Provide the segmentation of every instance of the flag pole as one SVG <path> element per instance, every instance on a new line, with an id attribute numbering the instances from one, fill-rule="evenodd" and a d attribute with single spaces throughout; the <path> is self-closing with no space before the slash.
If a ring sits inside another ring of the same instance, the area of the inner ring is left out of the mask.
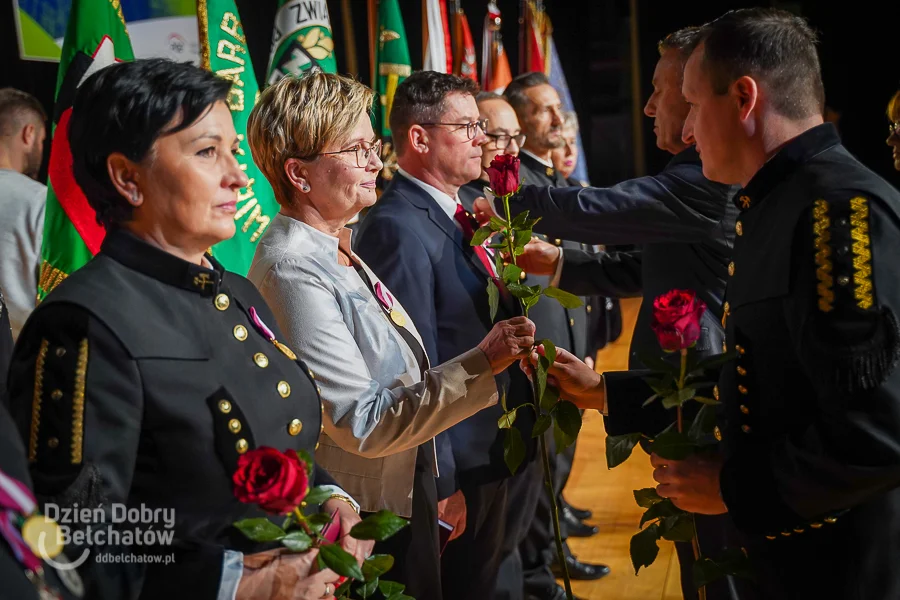
<path id="1" fill-rule="evenodd" d="M 375 67 L 376 63 L 376 52 L 377 20 L 377 0 L 367 0 L 367 22 L 368 26 L 370 74 L 370 85 L 374 90 L 376 81 Z"/>
<path id="2" fill-rule="evenodd" d="M 631 17 L 630 22 L 631 85 L 632 105 L 632 131 L 634 148 L 633 155 L 635 176 L 639 177 L 645 175 L 645 154 L 643 134 L 643 118 L 641 94 L 638 9 L 638 0 L 629 0 Z"/>
<path id="3" fill-rule="evenodd" d="M 353 24 L 350 0 L 341 0 L 342 24 L 344 36 L 346 63 L 348 72 L 352 75 L 358 77 L 359 73 L 359 69 L 355 39 L 355 30 Z"/>

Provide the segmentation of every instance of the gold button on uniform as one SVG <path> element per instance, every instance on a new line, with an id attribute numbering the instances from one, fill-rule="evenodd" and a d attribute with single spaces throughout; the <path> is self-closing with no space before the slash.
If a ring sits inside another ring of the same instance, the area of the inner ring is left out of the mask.
<path id="1" fill-rule="evenodd" d="M 713 432 L 714 436 L 717 441 L 721 441 L 722 440 L 722 436 L 720 428 L 717 426 L 715 426 Z"/>
<path id="2" fill-rule="evenodd" d="M 216 296 L 214 303 L 218 310 L 223 311 L 227 309 L 230 305 L 230 300 L 228 296 L 224 293 Z"/>
<path id="3" fill-rule="evenodd" d="M 574 318 L 570 318 L 569 323 L 570 326 L 574 326 L 575 324 L 575 320 Z"/>
<path id="4" fill-rule="evenodd" d="M 766 537 L 767 540 L 774 540 L 778 538 L 776 536 L 768 535 Z"/>
<path id="5" fill-rule="evenodd" d="M 240 454 L 244 454 L 248 449 L 248 442 L 244 439 L 239 439 L 236 443 L 236 451 Z"/>
<path id="6" fill-rule="evenodd" d="M 741 429 L 744 433 L 749 434 L 751 431 L 751 427 L 748 425 L 745 424 L 741 426 Z"/>
<path id="7" fill-rule="evenodd" d="M 750 412 L 749 408 L 745 405 L 741 404 L 739 408 L 740 408 L 741 413 L 746 415 L 750 413 Z"/>
<path id="8" fill-rule="evenodd" d="M 63 393 L 61 390 L 57 389 L 52 391 L 51 395 L 51 399 L 55 401 L 59 401 L 63 397 Z"/>
<path id="9" fill-rule="evenodd" d="M 735 230 L 738 236 L 742 236 L 743 234 L 743 227 L 741 221 L 737 221 L 735 225 Z"/>
<path id="10" fill-rule="evenodd" d="M 734 262 L 730 262 L 728 266 L 728 272 L 729 276 L 733 276 L 735 271 L 735 264 Z"/>
<path id="11" fill-rule="evenodd" d="M 589 315 L 592 311 L 592 307 L 589 303 L 586 307 L 586 311 Z"/>
<path id="12" fill-rule="evenodd" d="M 219 410 L 224 414 L 230 413 L 232 407 L 230 402 L 226 400 L 221 400 L 218 404 Z"/>
<path id="13" fill-rule="evenodd" d="M 793 532 L 800 534 L 804 533 L 805 529 L 801 528 L 794 528 Z"/>
<path id="14" fill-rule="evenodd" d="M 825 522 L 829 524 L 833 524 L 837 522 L 837 518 L 833 517 L 828 517 L 824 519 Z"/>
<path id="15" fill-rule="evenodd" d="M 738 390 L 741 394 L 746 395 L 748 394 L 748 388 L 742 385 L 738 385 Z"/>
<path id="16" fill-rule="evenodd" d="M 790 537 L 791 533 L 792 532 L 783 531 L 785 532 L 781 532 L 781 535 L 785 537 Z"/>
<path id="17" fill-rule="evenodd" d="M 322 392 L 320 387 L 318 386 L 316 386 L 316 390 L 318 395 L 321 396 Z"/>
<path id="18" fill-rule="evenodd" d="M 818 522 L 817 522 L 809 524 L 811 525 L 809 526 L 814 529 L 819 529 L 823 527 L 823 524 Z"/>
<path id="19" fill-rule="evenodd" d="M 282 398 L 286 398 L 290 396 L 291 390 L 290 385 L 285 381 L 280 381 L 277 386 L 277 390 L 279 394 Z"/>
<path id="20" fill-rule="evenodd" d="M 242 325 L 238 325 L 234 327 L 233 332 L 234 337 L 239 341 L 245 341 L 248 336 L 248 332 L 246 328 Z"/>
<path id="21" fill-rule="evenodd" d="M 66 353 L 66 349 L 63 347 L 58 347 L 55 352 L 56 356 L 60 358 L 64 357 Z"/>
<path id="22" fill-rule="evenodd" d="M 715 385 L 713 389 L 713 396 L 716 401 L 720 401 L 720 392 L 718 386 L 719 385 Z"/>
<path id="23" fill-rule="evenodd" d="M 744 367 L 740 366 L 738 366 L 736 370 L 737 370 L 737 373 L 741 376 L 745 376 L 747 375 L 747 371 Z"/>
<path id="24" fill-rule="evenodd" d="M 58 447 L 59 446 L 59 442 L 58 438 L 53 437 L 49 438 L 48 443 L 49 448 L 54 449 Z"/>
<path id="25" fill-rule="evenodd" d="M 232 433 L 236 434 L 240 432 L 242 428 L 240 421 L 236 419 L 231 419 L 229 422 L 229 429 Z"/>
<path id="26" fill-rule="evenodd" d="M 261 368 L 265 368 L 268 366 L 269 362 L 268 358 L 262 353 L 256 353 L 253 358 L 254 362 Z"/>
<path id="27" fill-rule="evenodd" d="M 310 378 L 310 379 L 314 380 L 315 378 L 315 374 L 310 370 L 308 370 L 308 374 Z"/>
<path id="28" fill-rule="evenodd" d="M 562 240 L 558 238 L 554 240 L 554 244 L 558 246 L 560 246 L 562 242 Z"/>
<path id="29" fill-rule="evenodd" d="M 744 355 L 746 351 L 742 346 L 736 344 L 735 349 L 740 355 Z"/>
<path id="30" fill-rule="evenodd" d="M 292 436 L 296 436 L 301 432 L 302 428 L 302 422 L 298 419 L 293 419 L 288 426 L 288 433 Z"/>

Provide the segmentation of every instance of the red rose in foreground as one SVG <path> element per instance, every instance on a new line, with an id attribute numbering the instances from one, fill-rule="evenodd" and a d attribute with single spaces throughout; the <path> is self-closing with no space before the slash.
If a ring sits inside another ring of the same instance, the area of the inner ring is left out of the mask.
<path id="1" fill-rule="evenodd" d="M 656 335 L 663 350 L 667 352 L 674 352 L 692 347 L 699 339 L 701 330 L 700 320 L 707 307 L 703 301 L 697 298 L 695 292 L 683 290 L 673 290 L 656 298 L 653 307 L 653 320 L 651 326 Z"/>
<path id="2" fill-rule="evenodd" d="M 239 501 L 250 504 L 257 504 L 266 512 L 277 514 L 287 514 L 300 505 L 307 493 L 309 484 L 306 466 L 293 450 L 281 452 L 269 447 L 263 447 L 246 452 L 238 458 L 238 467 L 233 476 L 234 493 Z"/>
<path id="3" fill-rule="evenodd" d="M 505 154 L 500 154 L 493 159 L 489 167 L 485 170 L 489 177 L 491 190 L 495 196 L 501 197 L 513 194 L 518 190 L 520 184 L 519 173 L 520 161 L 517 156 Z"/>

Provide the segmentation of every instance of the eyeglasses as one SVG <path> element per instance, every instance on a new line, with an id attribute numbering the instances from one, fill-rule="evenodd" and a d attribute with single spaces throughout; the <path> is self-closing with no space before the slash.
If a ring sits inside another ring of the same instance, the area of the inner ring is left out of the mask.
<path id="1" fill-rule="evenodd" d="M 480 128 L 483 133 L 486 133 L 486 129 L 488 124 L 488 119 L 481 119 L 468 123 L 446 123 L 442 122 L 424 123 L 419 124 L 424 127 L 435 126 L 444 126 L 457 127 L 452 131 L 456 131 L 465 127 L 468 141 L 477 138 L 477 130 Z"/>
<path id="2" fill-rule="evenodd" d="M 889 137 L 895 135 L 900 136 L 900 121 L 896 121 L 898 122 L 893 122 L 889 124 Z"/>
<path id="3" fill-rule="evenodd" d="M 521 133 L 516 135 L 502 134 L 495 134 L 486 132 L 485 135 L 492 139 L 497 149 L 506 149 L 513 140 L 516 144 L 520 149 L 524 144 L 526 139 L 526 135 Z"/>
<path id="4" fill-rule="evenodd" d="M 332 155 L 353 152 L 355 153 L 357 167 L 364 168 L 368 166 L 373 151 L 376 157 L 380 157 L 382 148 L 382 140 L 378 140 L 365 145 L 361 143 L 347 149 L 331 152 L 322 152 L 321 155 Z"/>

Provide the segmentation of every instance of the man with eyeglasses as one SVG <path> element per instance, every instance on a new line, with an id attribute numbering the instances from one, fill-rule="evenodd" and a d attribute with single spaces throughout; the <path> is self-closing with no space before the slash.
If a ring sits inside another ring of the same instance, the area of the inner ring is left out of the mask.
<path id="1" fill-rule="evenodd" d="M 487 290 L 489 278 L 499 282 L 490 248 L 469 245 L 477 225 L 459 202 L 459 188 L 480 176 L 487 126 L 475 103 L 476 84 L 470 80 L 431 71 L 415 72 L 396 89 L 389 120 L 400 168 L 378 202 L 363 219 L 354 248 L 403 305 L 418 330 L 431 364 L 441 364 L 476 346 L 492 327 Z M 504 540 L 522 537 L 509 517 L 508 483 L 512 476 L 503 458 L 502 436 L 497 424 L 503 409 L 496 404 L 459 423 L 437 437 L 438 497 L 446 511 L 462 502 L 466 512 L 464 533 L 447 544 L 442 556 L 442 586 L 444 599 L 490 598 L 503 556 Z M 498 388 L 505 388 L 508 407 L 530 403 L 532 388 L 519 368 L 498 376 Z M 519 472 L 537 463 L 535 443 L 530 434 L 534 421 L 533 413 L 523 410 L 516 422 L 526 443 L 526 459 Z M 513 296 L 502 293 L 496 319 L 506 319 L 521 314 Z M 524 498 L 518 509 L 528 512 Z"/>

